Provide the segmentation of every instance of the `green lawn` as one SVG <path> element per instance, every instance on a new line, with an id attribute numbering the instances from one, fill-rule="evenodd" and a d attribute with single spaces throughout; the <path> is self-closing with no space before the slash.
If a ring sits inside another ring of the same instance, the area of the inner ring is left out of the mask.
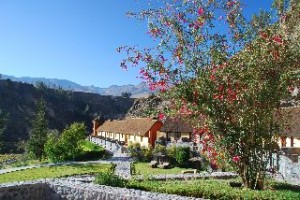
<path id="1" fill-rule="evenodd" d="M 68 176 L 73 175 L 96 173 L 101 172 L 110 168 L 111 164 L 74 164 L 70 165 L 55 166 L 47 167 L 43 167 L 18 171 L 0 175 L 0 183 L 19 181 L 24 181 L 41 179 L 46 178 L 55 178 Z"/>
<path id="2" fill-rule="evenodd" d="M 167 174 L 179 174 L 183 171 L 181 170 L 193 170 L 190 168 L 182 168 L 176 167 L 168 169 L 155 168 L 151 168 L 149 165 L 149 162 L 136 162 L 135 165 L 136 175 L 143 175 L 147 176 L 150 175 Z"/>
<path id="3" fill-rule="evenodd" d="M 258 200 L 262 199 L 279 200 L 288 199 L 292 200 L 296 199 L 300 199 L 300 187 L 287 184 L 283 183 L 269 183 L 266 190 L 260 191 L 255 191 L 247 189 L 241 188 L 234 188 L 229 186 L 229 182 L 234 180 L 223 180 L 205 179 L 207 180 L 168 181 L 151 181 L 147 180 L 141 181 L 130 181 L 127 187 L 150 191 L 188 196 L 197 197 L 197 198 L 230 200 L 233 199 L 246 199 L 252 200 L 256 199 Z M 238 179 L 234 179 L 235 182 Z"/>
<path id="4" fill-rule="evenodd" d="M 76 156 L 76 160 L 79 161 L 96 160 L 101 159 L 106 156 L 105 153 L 105 149 L 102 147 L 91 142 L 86 140 L 82 140 L 80 143 L 81 150 L 80 154 Z"/>

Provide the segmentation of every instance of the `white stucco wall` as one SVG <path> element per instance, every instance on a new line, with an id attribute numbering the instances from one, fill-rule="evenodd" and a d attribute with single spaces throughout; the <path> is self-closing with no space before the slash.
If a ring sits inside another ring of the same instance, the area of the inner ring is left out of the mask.
<path id="1" fill-rule="evenodd" d="M 295 147 L 300 148 L 300 139 L 298 138 L 294 138 L 294 142 L 293 140 L 294 144 L 293 147 Z M 288 137 L 286 139 L 286 147 L 292 147 L 291 144 L 291 139 L 292 138 Z M 279 147 L 282 147 L 282 142 L 281 138 L 279 138 L 277 144 L 278 142 Z"/>

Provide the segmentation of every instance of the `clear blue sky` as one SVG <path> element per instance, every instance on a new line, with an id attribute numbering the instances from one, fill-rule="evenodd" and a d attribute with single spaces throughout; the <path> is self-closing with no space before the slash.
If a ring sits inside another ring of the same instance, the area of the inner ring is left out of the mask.
<path id="1" fill-rule="evenodd" d="M 103 87 L 113 85 L 136 84 L 142 81 L 137 79 L 138 73 L 138 69 L 130 69 L 127 73 L 119 67 L 120 62 L 124 55 L 117 53 L 115 49 L 121 45 L 131 45 L 138 44 L 143 47 L 151 44 L 151 40 L 146 33 L 146 24 L 140 24 L 136 21 L 125 16 L 127 11 L 138 10 L 145 6 L 146 0 L 139 0 L 139 4 L 135 0 L 21 0 L 0 0 L 0 73 L 18 77 L 23 76 L 67 79 L 83 85 L 93 85 Z M 246 0 L 247 5 L 247 9 L 249 13 L 257 12 L 260 8 L 269 8 L 271 4 L 272 0 Z"/>

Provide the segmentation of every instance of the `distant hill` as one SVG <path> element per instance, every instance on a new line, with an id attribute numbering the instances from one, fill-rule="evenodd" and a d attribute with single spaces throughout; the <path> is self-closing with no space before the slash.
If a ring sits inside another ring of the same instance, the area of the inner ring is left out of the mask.
<path id="1" fill-rule="evenodd" d="M 125 92 L 133 94 L 132 95 L 132 97 L 136 98 L 141 97 L 145 97 L 152 93 L 153 91 L 148 90 L 148 85 L 145 83 L 141 83 L 137 85 L 125 85 L 121 86 L 113 85 L 107 88 L 103 88 L 92 86 L 83 86 L 74 82 L 68 80 L 60 79 L 39 78 L 25 77 L 17 77 L 5 75 L 1 74 L 1 79 L 9 79 L 13 81 L 32 84 L 37 84 L 38 82 L 42 82 L 51 88 L 60 88 L 64 90 L 68 90 L 80 92 L 93 93 L 104 95 L 121 96 L 123 92 L 124 94 Z"/>
<path id="2" fill-rule="evenodd" d="M 74 122 L 84 122 L 89 130 L 90 133 L 92 126 L 92 119 L 98 116 L 101 116 L 105 119 L 117 119 L 124 117 L 133 105 L 134 99 L 130 98 L 110 96 L 106 96 L 97 94 L 80 92 L 67 91 L 59 89 L 54 89 L 46 87 L 42 85 L 35 86 L 31 84 L 11 81 L 9 78 L 5 80 L 0 80 L 0 108 L 4 113 L 8 114 L 8 120 L 6 125 L 6 129 L 3 136 L 5 145 L 4 151 L 9 152 L 16 152 L 18 147 L 22 149 L 21 141 L 28 139 L 31 128 L 31 123 L 36 111 L 36 102 L 43 97 L 47 101 L 46 111 L 46 115 L 49 122 L 49 128 L 52 129 L 63 130 L 68 125 Z"/>

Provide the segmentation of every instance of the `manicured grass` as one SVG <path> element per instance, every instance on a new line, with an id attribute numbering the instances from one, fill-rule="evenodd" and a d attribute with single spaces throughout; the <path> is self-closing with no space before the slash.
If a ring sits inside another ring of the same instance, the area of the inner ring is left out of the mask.
<path id="1" fill-rule="evenodd" d="M 163 193 L 176 194 L 184 196 L 190 196 L 199 198 L 228 200 L 235 199 L 245 199 L 250 200 L 254 199 L 258 200 L 263 199 L 277 200 L 290 199 L 300 199 L 300 187 L 287 184 L 278 183 L 274 183 L 268 184 L 267 190 L 259 191 L 255 191 L 247 189 L 241 188 L 234 188 L 228 185 L 230 180 L 221 180 L 207 179 L 205 180 L 198 180 L 176 181 L 151 181 L 147 180 L 143 181 L 131 181 L 128 185 L 129 188 L 134 188 L 149 191 L 159 192 Z"/>
<path id="2" fill-rule="evenodd" d="M 95 160 L 100 159 L 106 156 L 106 153 L 104 148 L 91 142 L 86 140 L 81 140 L 83 141 L 80 141 L 81 152 L 78 156 L 77 154 L 76 160 L 84 161 L 85 160 Z"/>
<path id="3" fill-rule="evenodd" d="M 68 176 L 75 175 L 86 174 L 97 173 L 102 172 L 109 169 L 112 166 L 109 164 L 73 164 L 71 165 L 64 165 L 58 166 L 44 167 L 29 169 L 9 173 L 0 175 L 0 183 L 19 181 L 24 181 L 41 179 L 46 178 L 55 178 Z"/>
<path id="4" fill-rule="evenodd" d="M 80 140 L 80 145 L 82 150 L 87 152 L 88 151 L 103 151 L 104 149 L 104 148 L 91 142 L 86 140 L 82 140 L 81 142 Z"/>
<path id="5" fill-rule="evenodd" d="M 149 165 L 149 162 L 139 162 L 135 163 L 135 171 L 136 175 L 143 175 L 147 176 L 151 175 L 166 174 L 179 174 L 183 171 L 181 170 L 193 170 L 190 168 L 182 168 L 176 167 L 168 169 L 155 168 L 151 168 Z"/>

